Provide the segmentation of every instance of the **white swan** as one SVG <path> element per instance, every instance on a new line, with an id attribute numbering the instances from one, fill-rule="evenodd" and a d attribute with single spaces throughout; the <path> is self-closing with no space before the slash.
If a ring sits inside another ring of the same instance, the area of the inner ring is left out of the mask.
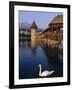
<path id="1" fill-rule="evenodd" d="M 41 71 L 42 67 L 41 69 L 41 64 L 38 65 L 40 69 L 39 72 L 39 76 L 44 77 L 51 75 L 54 71 L 53 70 L 51 71 L 46 70 L 42 72 Z"/>

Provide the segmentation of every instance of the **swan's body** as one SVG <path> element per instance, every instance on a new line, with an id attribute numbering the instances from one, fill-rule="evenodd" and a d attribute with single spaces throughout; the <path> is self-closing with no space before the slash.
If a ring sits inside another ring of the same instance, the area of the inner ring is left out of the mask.
<path id="1" fill-rule="evenodd" d="M 39 72 L 39 76 L 44 77 L 51 75 L 54 71 L 53 70 L 51 71 L 46 70 L 46 71 L 41 72 L 41 64 L 39 64 L 39 68 L 40 68 Z"/>

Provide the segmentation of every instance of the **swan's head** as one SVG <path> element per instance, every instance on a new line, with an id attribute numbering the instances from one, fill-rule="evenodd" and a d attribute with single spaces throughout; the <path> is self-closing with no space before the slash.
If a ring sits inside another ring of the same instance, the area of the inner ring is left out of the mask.
<path id="1" fill-rule="evenodd" d="M 42 64 L 37 65 L 40 67 L 41 65 Z"/>

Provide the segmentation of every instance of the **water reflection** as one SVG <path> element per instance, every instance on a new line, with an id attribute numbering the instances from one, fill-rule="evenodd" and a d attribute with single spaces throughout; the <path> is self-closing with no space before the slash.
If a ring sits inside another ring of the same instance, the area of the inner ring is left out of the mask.
<path id="1" fill-rule="evenodd" d="M 29 41 L 25 40 L 27 41 L 20 41 L 19 44 L 19 79 L 35 78 L 39 78 L 39 69 L 38 65 L 41 64 L 42 66 L 42 71 L 47 70 L 52 71 L 50 70 L 54 70 L 54 73 L 51 75 L 47 77 L 62 77 L 63 75 L 63 49 L 58 47 L 52 47 L 52 48 L 47 45 L 47 44 L 40 42 Z"/>

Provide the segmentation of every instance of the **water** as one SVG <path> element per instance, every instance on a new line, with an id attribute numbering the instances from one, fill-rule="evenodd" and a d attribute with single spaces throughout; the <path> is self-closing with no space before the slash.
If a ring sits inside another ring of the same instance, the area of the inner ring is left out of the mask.
<path id="1" fill-rule="evenodd" d="M 52 71 L 50 70 L 54 70 L 54 73 L 51 75 L 47 77 L 62 77 L 63 75 L 63 54 L 62 56 L 63 52 L 62 51 L 64 50 L 60 49 L 57 47 L 52 48 L 45 45 L 44 45 L 37 43 L 36 44 L 32 43 L 35 45 L 32 45 L 31 41 L 20 41 L 19 46 L 19 79 L 27 79 L 32 78 L 30 79 L 35 78 L 40 78 L 39 75 L 39 69 L 38 65 L 41 64 L 42 66 L 42 71 L 47 70 Z"/>

